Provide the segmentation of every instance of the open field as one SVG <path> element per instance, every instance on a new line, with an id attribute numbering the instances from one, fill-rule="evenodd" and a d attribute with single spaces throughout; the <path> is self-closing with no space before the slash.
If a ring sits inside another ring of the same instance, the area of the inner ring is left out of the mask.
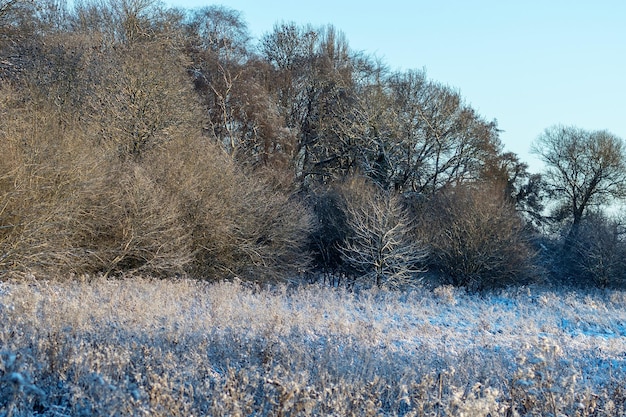
<path id="1" fill-rule="evenodd" d="M 317 286 L 263 290 L 236 282 L 212 284 L 189 280 L 163 281 L 135 277 L 121 280 L 92 279 L 64 283 L 50 282 L 0 283 L 0 416 L 80 416 L 105 415 L 198 416 L 208 415 L 257 416 L 333 415 L 488 416 L 542 415 L 593 416 L 626 414 L 626 293 L 614 291 L 558 292 L 532 287 L 519 288 L 480 296 L 444 286 L 432 291 L 420 288 L 407 293 L 371 290 L 355 293 Z"/>

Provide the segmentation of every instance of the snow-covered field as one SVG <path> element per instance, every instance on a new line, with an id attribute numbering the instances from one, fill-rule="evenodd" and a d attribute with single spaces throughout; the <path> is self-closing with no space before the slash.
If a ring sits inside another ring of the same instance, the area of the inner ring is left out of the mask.
<path id="1" fill-rule="evenodd" d="M 195 415 L 452 415 L 456 416 L 571 415 L 626 415 L 626 293 L 618 291 L 555 292 L 544 288 L 526 287 L 479 295 L 448 287 L 416 289 L 407 293 L 372 290 L 357 292 L 315 286 L 293 289 L 285 287 L 263 290 L 239 283 L 204 283 L 186 280 L 162 281 L 140 278 L 120 280 L 95 279 L 69 283 L 0 283 L 0 415 Z"/>

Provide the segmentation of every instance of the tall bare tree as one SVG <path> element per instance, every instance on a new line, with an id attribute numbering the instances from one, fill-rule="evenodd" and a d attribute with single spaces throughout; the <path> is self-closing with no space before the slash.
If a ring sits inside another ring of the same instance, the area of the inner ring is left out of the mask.
<path id="1" fill-rule="evenodd" d="M 533 152 L 538 155 L 546 165 L 545 178 L 551 193 L 558 202 L 557 212 L 563 217 L 571 219 L 572 223 L 570 235 L 575 233 L 585 213 L 590 207 L 609 202 L 613 199 L 626 196 L 626 151 L 623 140 L 607 131 L 588 131 L 570 126 L 555 126 L 546 129 L 533 146 Z"/>
<path id="2" fill-rule="evenodd" d="M 249 35 L 246 23 L 239 12 L 222 6 L 211 6 L 195 11 L 187 25 L 186 36 L 186 51 L 190 59 L 189 72 L 193 78 L 196 89 L 203 101 L 208 115 L 208 129 L 231 155 L 235 155 L 249 132 L 245 129 L 248 125 L 241 120 L 246 113 L 247 92 L 255 87 L 245 65 L 249 55 Z"/>
<path id="3" fill-rule="evenodd" d="M 350 138 L 343 135 L 346 124 L 353 115 L 352 111 L 355 100 L 353 69 L 353 56 L 344 35 L 331 26 L 317 28 L 299 27 L 294 24 L 283 24 L 275 27 L 273 32 L 265 35 L 262 41 L 262 57 L 273 67 L 271 91 L 275 97 L 285 121 L 285 125 L 297 135 L 296 151 L 294 164 L 298 178 L 304 183 L 317 182 L 324 182 L 348 172 L 355 167 L 354 153 L 350 148 Z"/>
<path id="4" fill-rule="evenodd" d="M 416 191 L 422 193 L 432 193 L 450 184 L 477 179 L 489 160 L 497 156 L 501 147 L 495 123 L 485 121 L 470 107 L 464 104 L 459 93 L 445 86 L 427 79 L 423 71 L 411 71 L 392 76 L 388 81 L 393 100 L 397 120 L 394 137 L 394 182 L 397 188 L 408 191 Z"/>

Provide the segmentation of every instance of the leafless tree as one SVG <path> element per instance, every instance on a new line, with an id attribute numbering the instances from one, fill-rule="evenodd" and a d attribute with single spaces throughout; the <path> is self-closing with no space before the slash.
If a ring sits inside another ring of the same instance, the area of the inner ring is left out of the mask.
<path id="1" fill-rule="evenodd" d="M 495 157 L 500 151 L 500 144 L 495 123 L 482 120 L 471 107 L 464 104 L 459 93 L 446 86 L 427 80 L 425 72 L 411 71 L 392 76 L 388 81 L 393 101 L 397 120 L 393 139 L 396 143 L 393 156 L 394 174 L 394 183 L 398 189 L 423 193 L 432 193 L 450 184 L 477 179 L 489 159 Z"/>
<path id="2" fill-rule="evenodd" d="M 545 130 L 533 146 L 533 152 L 540 156 L 546 165 L 544 176 L 552 195 L 559 204 L 558 212 L 572 221 L 571 235 L 575 234 L 587 210 L 591 207 L 606 203 L 616 198 L 624 197 L 626 192 L 626 154 L 623 140 L 607 131 L 588 131 L 570 126 L 555 126 Z"/>
<path id="3" fill-rule="evenodd" d="M 299 27 L 293 24 L 283 24 L 275 27 L 273 32 L 262 38 L 262 56 L 272 67 L 272 86 L 268 90 L 275 96 L 287 128 L 292 130 L 296 135 L 294 168 L 298 177 L 302 183 L 325 182 L 345 175 L 355 168 L 354 150 L 350 146 L 350 137 L 344 136 L 346 123 L 350 123 L 350 118 L 354 116 L 353 107 L 355 102 L 353 56 L 345 36 L 331 26 L 318 28 L 306 27 Z"/>
<path id="4" fill-rule="evenodd" d="M 260 105 L 265 95 L 255 79 L 256 68 L 247 63 L 251 56 L 249 43 L 250 39 L 247 26 L 240 12 L 221 6 L 211 6 L 195 11 L 186 27 L 185 49 L 189 59 L 188 70 L 193 79 L 196 91 L 200 96 L 206 108 L 209 131 L 228 153 L 236 157 L 241 148 L 246 146 L 249 139 L 256 140 L 256 127 L 250 108 Z M 271 109 L 266 100 L 265 105 Z"/>

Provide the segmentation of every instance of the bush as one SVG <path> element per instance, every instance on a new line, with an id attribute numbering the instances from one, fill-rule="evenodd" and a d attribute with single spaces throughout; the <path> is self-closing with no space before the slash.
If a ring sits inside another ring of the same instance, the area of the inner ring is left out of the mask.
<path id="1" fill-rule="evenodd" d="M 566 248 L 567 252 L 564 257 L 568 261 L 564 268 L 569 272 L 571 280 L 576 284 L 586 286 L 590 285 L 602 287 L 622 287 L 626 281 L 626 246 L 622 240 L 623 230 L 623 225 L 618 219 L 612 219 L 601 213 L 589 213 L 583 220 L 569 239 L 572 239 Z"/>
<path id="2" fill-rule="evenodd" d="M 69 272 L 80 274 L 140 272 L 160 276 L 188 273 L 205 278 L 222 278 L 234 276 L 251 279 L 279 279 L 299 273 L 308 263 L 304 248 L 310 225 L 310 216 L 307 210 L 292 197 L 275 190 L 258 179 L 245 176 L 211 139 L 192 134 L 192 129 L 182 127 L 170 132 L 168 141 L 143 152 L 141 158 L 119 158 L 118 150 L 103 143 L 101 147 L 81 125 L 63 123 L 59 115 L 45 103 L 18 108 L 19 95 L 5 87 L 6 94 L 0 104 L 0 151 L 4 157 L 0 160 L 0 274 L 38 272 L 60 276 Z"/>
<path id="3" fill-rule="evenodd" d="M 100 182 L 100 187 L 87 187 L 81 199 L 77 204 L 82 210 L 75 214 L 75 225 L 72 229 L 76 234 L 73 249 L 83 253 L 83 261 L 85 272 L 97 272 L 106 274 L 128 272 L 140 272 L 162 277 L 184 273 L 192 262 L 190 234 L 186 225 L 181 221 L 177 197 L 166 192 L 150 175 L 149 170 L 139 164 L 114 162 L 110 168 L 117 166 L 119 171 L 108 172 L 106 177 Z"/>
<path id="4" fill-rule="evenodd" d="M 4 128 L 0 149 L 4 156 L 1 168 L 0 201 L 2 205 L 0 216 L 0 269 L 4 272 L 42 272 L 107 273 L 127 271 L 142 271 L 160 275 L 183 272 L 190 259 L 185 227 L 179 220 L 177 203 L 155 183 L 141 165 L 134 163 L 124 163 L 93 144 L 92 139 L 74 126 L 63 126 L 56 114 L 44 105 L 42 109 L 29 108 L 21 116 L 13 110 L 4 109 L 12 116 Z"/>
<path id="5" fill-rule="evenodd" d="M 0 105 L 2 124 L 0 128 L 0 152 L 3 156 L 0 165 L 0 271 L 5 272 L 38 269 L 67 268 L 72 262 L 70 249 L 71 239 L 67 226 L 70 215 L 76 211 L 74 204 L 81 194 L 81 186 L 91 175 L 98 172 L 98 155 L 83 152 L 89 147 L 81 145 L 81 139 L 73 130 L 60 126 L 59 121 L 50 108 L 37 109 L 28 104 L 19 105 L 21 98 L 14 92 L 4 87 L 5 99 Z"/>
<path id="6" fill-rule="evenodd" d="M 339 247 L 345 267 L 352 273 L 363 279 L 370 280 L 377 286 L 401 287 L 414 282 L 418 273 L 422 272 L 421 265 L 427 253 L 410 234 L 412 225 L 407 212 L 402 206 L 399 196 L 378 187 L 359 177 L 350 179 L 343 184 L 341 189 L 344 200 L 343 205 L 348 230 L 346 239 Z"/>
<path id="7" fill-rule="evenodd" d="M 512 206 L 497 188 L 484 185 L 466 185 L 447 188 L 438 193 L 423 205 L 419 226 L 416 230 L 418 235 L 427 245 L 430 251 L 429 264 L 433 269 L 441 273 L 441 277 L 445 283 L 477 290 L 501 286 L 522 281 L 531 277 L 534 269 L 532 262 L 534 254 L 530 246 L 528 236 L 522 221 Z"/>
<path id="8" fill-rule="evenodd" d="M 197 137 L 177 139 L 164 146 L 162 152 L 156 153 L 146 160 L 156 181 L 163 185 L 168 194 L 175 195 L 179 205 L 182 222 L 190 233 L 193 260 L 189 272 L 196 277 L 219 278 L 238 276 L 242 278 L 272 280 L 292 277 L 308 267 L 309 258 L 305 252 L 305 248 L 311 227 L 311 216 L 307 209 L 293 196 L 286 195 L 266 184 L 259 178 L 249 178 L 238 170 L 233 160 L 208 138 Z"/>

